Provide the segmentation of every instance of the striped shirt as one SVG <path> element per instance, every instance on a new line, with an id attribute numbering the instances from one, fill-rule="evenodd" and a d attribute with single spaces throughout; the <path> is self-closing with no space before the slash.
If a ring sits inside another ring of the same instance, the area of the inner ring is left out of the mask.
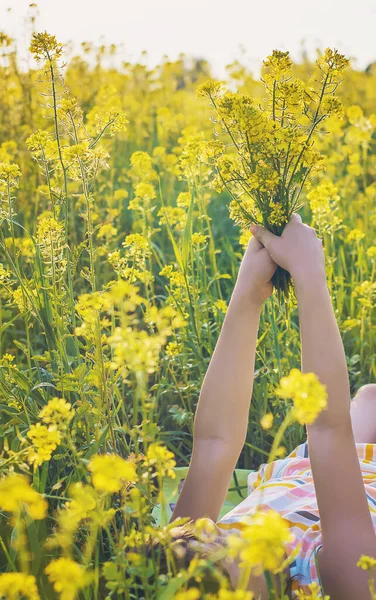
<path id="1" fill-rule="evenodd" d="M 248 496 L 238 505 L 220 519 L 217 524 L 221 528 L 236 533 L 242 528 L 240 521 L 244 516 L 250 516 L 258 510 L 265 511 L 271 509 L 275 510 L 287 521 L 294 536 L 294 541 L 286 545 L 286 555 L 291 556 L 295 549 L 298 553 L 290 565 L 291 577 L 295 578 L 293 585 L 293 598 L 296 597 L 295 590 L 301 590 L 309 593 L 308 584 L 316 582 L 321 588 L 317 566 L 317 553 L 321 546 L 321 530 L 319 513 L 308 452 L 308 442 L 300 445 L 287 457 L 261 466 L 257 472 L 251 472 L 248 476 Z M 361 469 L 371 515 L 376 529 L 376 444 L 356 444 Z"/>

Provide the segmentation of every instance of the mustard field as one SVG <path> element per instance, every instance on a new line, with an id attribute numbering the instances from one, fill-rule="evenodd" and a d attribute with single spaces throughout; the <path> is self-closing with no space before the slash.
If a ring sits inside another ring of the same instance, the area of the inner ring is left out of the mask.
<path id="1" fill-rule="evenodd" d="M 204 376 L 224 318 L 253 221 L 265 224 L 279 235 L 288 219 L 287 205 L 278 199 L 280 173 L 271 166 L 276 155 L 298 157 L 291 179 L 294 206 L 323 239 L 327 261 L 327 279 L 346 353 L 352 392 L 376 379 L 376 325 L 374 308 L 376 293 L 376 63 L 359 72 L 338 55 L 322 52 L 316 65 L 305 57 L 291 65 L 287 53 L 274 52 L 265 63 L 260 80 L 238 61 L 228 66 L 226 81 L 215 82 L 208 62 L 181 57 L 176 61 L 166 60 L 155 68 L 124 62 L 117 68 L 108 66 L 115 48 L 83 44 L 81 54 L 67 59 L 66 50 L 50 33 L 39 33 L 30 40 L 30 69 L 20 70 L 14 41 L 4 32 L 0 36 L 0 486 L 0 597 L 10 599 L 188 599 L 251 600 L 253 594 L 244 590 L 231 591 L 224 580 L 204 595 L 188 585 L 204 569 L 201 561 L 192 562 L 188 570 L 159 572 L 158 557 L 145 550 L 155 538 L 168 549 L 171 526 L 155 520 L 155 505 L 166 508 L 162 482 L 175 477 L 174 468 L 187 466 L 191 455 L 194 414 Z M 290 283 L 281 275 L 276 290 L 263 307 L 257 347 L 255 379 L 247 438 L 237 467 L 251 471 L 267 460 L 291 404 L 274 393 L 281 378 L 300 365 L 300 343 L 296 303 Z M 305 439 L 304 426 L 296 420 L 287 429 L 277 450 L 280 457 Z M 251 174 L 238 174 L 243 160 L 257 160 L 259 143 L 265 155 Z M 249 127 L 253 137 L 248 137 L 247 157 L 239 150 Z M 274 81 L 283 82 L 276 97 L 272 98 Z M 309 142 L 301 136 L 312 127 Z"/>

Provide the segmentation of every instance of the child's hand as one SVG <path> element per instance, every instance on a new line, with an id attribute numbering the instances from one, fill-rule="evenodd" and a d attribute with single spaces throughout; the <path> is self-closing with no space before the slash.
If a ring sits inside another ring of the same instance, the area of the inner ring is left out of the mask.
<path id="1" fill-rule="evenodd" d="M 264 301 L 271 295 L 273 288 L 271 281 L 273 275 L 277 267 L 276 263 L 272 260 L 269 253 L 254 236 L 249 242 L 241 264 L 235 289 L 235 294 L 254 303 L 260 304 Z"/>
<path id="2" fill-rule="evenodd" d="M 261 226 L 252 226 L 251 230 L 253 234 L 265 247 L 274 261 L 285 270 L 289 271 L 294 280 L 320 275 L 325 275 L 325 258 L 321 240 L 318 238 L 314 229 L 304 224 L 298 214 L 293 214 L 289 222 L 282 233 L 281 237 L 276 236 Z"/>

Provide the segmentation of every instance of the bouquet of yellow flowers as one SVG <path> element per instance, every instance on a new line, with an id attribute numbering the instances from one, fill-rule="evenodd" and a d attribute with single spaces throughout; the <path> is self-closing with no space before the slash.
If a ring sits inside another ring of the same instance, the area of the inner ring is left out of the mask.
<path id="1" fill-rule="evenodd" d="M 264 99 L 254 99 L 247 95 L 226 91 L 220 82 L 209 80 L 197 89 L 198 98 L 209 98 L 215 112 L 214 121 L 231 141 L 228 147 L 217 139 L 212 154 L 216 169 L 213 186 L 219 193 L 226 188 L 232 199 L 230 206 L 230 215 L 242 228 L 248 228 L 252 224 L 261 224 L 277 236 L 281 234 L 292 213 L 298 210 L 304 203 L 301 198 L 302 189 L 324 166 L 324 157 L 313 148 L 315 135 L 324 133 L 323 123 L 331 115 L 343 116 L 342 102 L 335 96 L 343 71 L 350 62 L 336 50 L 327 49 L 316 63 L 317 67 L 307 82 L 292 75 L 293 64 L 288 53 L 276 50 L 264 61 L 263 80 L 265 88 Z M 279 267 L 272 282 L 279 291 L 288 292 L 290 275 Z"/>

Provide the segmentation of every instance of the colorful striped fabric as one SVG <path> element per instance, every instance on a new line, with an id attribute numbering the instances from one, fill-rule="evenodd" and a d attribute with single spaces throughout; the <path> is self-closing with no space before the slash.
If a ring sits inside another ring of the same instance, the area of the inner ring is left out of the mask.
<path id="1" fill-rule="evenodd" d="M 294 541 L 286 547 L 286 554 L 290 557 L 300 544 L 300 548 L 296 557 L 290 567 L 291 576 L 295 578 L 293 585 L 293 597 L 296 597 L 295 590 L 309 591 L 307 586 L 311 583 L 316 582 L 320 585 L 316 562 L 317 554 L 321 546 L 321 535 L 320 520 L 308 452 L 307 442 L 297 447 L 288 457 L 261 466 L 258 471 L 250 473 L 248 477 L 248 496 L 237 506 L 221 518 L 217 524 L 220 528 L 233 532 L 237 532 L 242 529 L 241 517 L 253 515 L 258 510 L 275 510 L 289 522 L 291 530 L 295 537 Z M 357 450 L 371 514 L 376 529 L 376 444 L 357 444 Z"/>

